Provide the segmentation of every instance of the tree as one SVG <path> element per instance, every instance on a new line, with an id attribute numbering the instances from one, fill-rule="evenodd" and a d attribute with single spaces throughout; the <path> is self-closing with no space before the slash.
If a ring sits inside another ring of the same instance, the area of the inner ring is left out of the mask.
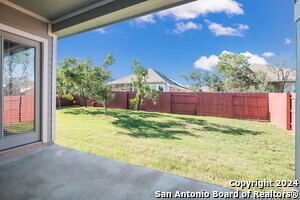
<path id="1" fill-rule="evenodd" d="M 253 72 L 249 67 L 250 65 L 246 56 L 239 54 L 231 53 L 227 52 L 223 53 L 218 57 L 219 61 L 216 66 L 216 73 L 195 71 L 188 74 L 183 74 L 180 76 L 191 82 L 191 89 L 195 92 L 202 91 L 201 86 L 207 86 L 211 92 L 264 92 L 269 91 L 270 87 L 267 81 L 266 74 L 262 72 Z"/>
<path id="2" fill-rule="evenodd" d="M 222 78 L 217 75 L 213 73 L 209 73 L 205 72 L 203 76 L 203 79 L 204 85 L 208 86 L 210 92 L 223 92 L 225 91 L 224 84 Z"/>
<path id="3" fill-rule="evenodd" d="M 193 72 L 180 74 L 180 77 L 185 79 L 186 81 L 191 82 L 189 89 L 195 92 L 202 92 L 202 86 L 205 85 L 202 75 L 203 74 L 199 71 L 195 71 Z"/>
<path id="4" fill-rule="evenodd" d="M 33 61 L 32 56 L 30 49 L 20 51 L 12 52 L 8 55 L 3 57 L 5 58 L 3 60 L 4 64 L 3 71 L 5 74 L 4 78 L 6 79 L 3 81 L 6 86 L 4 89 L 5 93 L 9 94 L 10 95 L 20 95 L 21 91 L 21 86 L 25 83 L 23 82 L 28 81 L 28 76 L 27 78 L 28 72 L 29 70 L 33 70 L 29 67 L 31 67 L 30 63 Z"/>
<path id="5" fill-rule="evenodd" d="M 191 82 L 189 89 L 193 91 L 194 92 L 202 92 L 202 88 L 203 86 L 207 86 L 210 92 L 224 92 L 224 85 L 223 81 L 221 77 L 213 73 L 203 72 L 197 71 L 193 71 L 195 72 L 185 73 L 180 75 L 180 77 L 184 78 L 187 81 Z"/>
<path id="6" fill-rule="evenodd" d="M 66 98 L 70 100 L 72 100 L 74 99 L 73 95 L 71 91 L 71 87 L 70 84 L 68 84 L 66 76 L 66 69 L 64 68 L 59 68 L 61 69 L 57 69 L 56 80 L 56 97 L 57 95 L 59 107 L 61 107 L 61 100 L 62 98 Z"/>
<path id="7" fill-rule="evenodd" d="M 73 90 L 73 93 L 79 95 L 83 98 L 84 102 L 84 106 L 87 107 L 87 98 L 89 81 L 88 74 L 90 70 L 92 63 L 92 61 L 88 58 L 84 61 L 79 61 L 81 60 L 71 57 L 65 57 L 63 61 L 59 62 L 60 66 L 66 69 L 66 72 L 65 70 L 67 84 L 71 85 Z"/>
<path id="8" fill-rule="evenodd" d="M 115 60 L 112 54 L 108 54 L 110 55 L 107 55 L 102 67 L 96 66 L 90 69 L 88 76 L 89 83 L 88 86 L 88 93 L 89 97 L 93 98 L 95 101 L 101 103 L 104 108 L 104 113 L 108 115 L 107 107 L 108 103 L 112 101 L 114 98 L 113 90 L 111 85 L 105 84 L 105 82 L 111 78 L 111 72 L 106 68 L 109 66 L 115 63 Z"/>
<path id="9" fill-rule="evenodd" d="M 223 53 L 217 58 L 219 58 L 219 62 L 217 63 L 216 68 L 219 74 L 222 78 L 224 83 L 224 87 L 226 91 L 230 92 L 234 91 L 241 92 L 245 92 L 249 86 L 255 84 L 255 81 L 252 79 L 255 77 L 255 73 L 249 68 L 250 64 L 247 57 L 243 55 L 234 53 L 228 53 Z"/>
<path id="10" fill-rule="evenodd" d="M 154 104 L 156 104 L 158 100 L 158 98 L 161 93 L 162 92 L 154 89 L 151 89 L 148 83 L 147 84 L 148 73 L 147 69 L 146 69 L 142 66 L 141 65 L 140 61 L 136 60 L 133 60 L 134 68 L 133 66 L 134 75 L 135 73 L 135 78 L 132 79 L 132 86 L 136 91 L 136 93 L 135 98 L 130 100 L 130 102 L 133 106 L 133 108 L 137 111 L 139 110 L 140 106 L 143 102 L 143 97 L 148 98 L 146 99 L 152 100 Z"/>
<path id="11" fill-rule="evenodd" d="M 272 91 L 272 87 L 270 86 L 268 82 L 268 78 L 266 73 L 261 71 L 257 71 L 259 72 L 255 72 L 255 78 L 254 82 L 255 80 L 254 88 L 251 88 L 250 87 L 249 92 L 270 92 Z M 252 89 L 252 91 L 250 90 Z"/>
<path id="12" fill-rule="evenodd" d="M 273 67 L 269 67 L 269 70 L 277 76 L 277 80 L 281 82 L 283 84 L 280 84 L 280 91 L 282 94 L 287 87 L 288 86 L 288 82 L 290 78 L 295 71 L 295 69 L 289 67 L 289 59 L 285 57 L 280 57 L 276 59 L 273 64 L 275 66 Z"/>

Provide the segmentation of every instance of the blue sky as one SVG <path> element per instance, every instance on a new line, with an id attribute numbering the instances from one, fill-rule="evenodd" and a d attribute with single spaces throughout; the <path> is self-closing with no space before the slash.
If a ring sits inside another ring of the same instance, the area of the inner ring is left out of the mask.
<path id="1" fill-rule="evenodd" d="M 249 63 L 271 64 L 276 57 L 292 54 L 291 59 L 292 66 L 295 61 L 295 47 L 296 33 L 293 18 L 293 0 L 199 0 L 192 3 L 169 10 L 157 13 L 140 18 L 124 22 L 97 30 L 64 39 L 58 40 L 58 61 L 67 56 L 72 56 L 78 58 L 89 56 L 94 60 L 95 64 L 100 65 L 108 53 L 113 53 L 117 62 L 110 69 L 115 79 L 132 74 L 132 59 L 139 59 L 146 68 L 153 68 L 186 85 L 186 82 L 179 78 L 179 74 L 196 70 L 213 71 L 218 56 L 224 51 L 242 53 L 250 57 Z"/>

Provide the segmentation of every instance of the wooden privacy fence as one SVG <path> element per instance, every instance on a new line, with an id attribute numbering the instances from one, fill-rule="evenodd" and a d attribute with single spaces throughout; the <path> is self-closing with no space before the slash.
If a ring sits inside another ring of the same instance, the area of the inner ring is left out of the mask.
<path id="1" fill-rule="evenodd" d="M 272 123 L 284 129 L 289 130 L 294 130 L 295 128 L 295 120 L 296 114 L 295 116 L 296 94 L 294 93 L 270 93 L 269 96 L 269 102 L 270 120 Z"/>
<path id="2" fill-rule="evenodd" d="M 11 124 L 15 123 L 31 121 L 34 120 L 34 106 L 35 104 L 33 95 L 24 95 L 22 96 L 7 96 L 3 97 L 3 124 Z"/>
<path id="3" fill-rule="evenodd" d="M 289 130 L 294 129 L 295 123 L 295 94 L 277 93 L 193 93 L 165 92 L 160 95 L 157 105 L 154 105 L 149 99 L 144 99 L 144 101 L 140 108 L 140 110 L 151 112 L 156 112 L 193 115 L 242 119 L 263 120 L 267 120 L 280 127 Z M 135 97 L 135 92 L 115 92 L 115 99 L 108 104 L 108 108 L 129 109 L 130 105 L 129 100 Z M 82 98 L 76 97 L 73 101 L 65 100 L 61 101 L 63 106 L 84 105 Z M 91 99 L 87 101 L 88 106 L 102 107 Z"/>

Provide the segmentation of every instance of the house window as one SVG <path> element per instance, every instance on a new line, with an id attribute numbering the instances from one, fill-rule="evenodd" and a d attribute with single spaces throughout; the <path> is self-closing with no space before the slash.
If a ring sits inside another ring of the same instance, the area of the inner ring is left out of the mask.
<path id="1" fill-rule="evenodd" d="M 162 85 L 157 85 L 157 90 L 164 92 L 165 90 L 165 86 L 161 84 Z"/>
<path id="2" fill-rule="evenodd" d="M 151 84 L 150 87 L 152 89 L 164 92 L 165 90 L 165 85 L 161 84 Z"/>
<path id="3" fill-rule="evenodd" d="M 152 89 L 156 89 L 157 87 L 157 85 L 150 85 L 151 90 Z"/>

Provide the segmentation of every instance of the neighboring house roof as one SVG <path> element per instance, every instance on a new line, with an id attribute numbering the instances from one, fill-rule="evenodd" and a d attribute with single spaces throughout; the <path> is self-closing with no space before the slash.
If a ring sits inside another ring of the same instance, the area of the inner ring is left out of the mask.
<path id="1" fill-rule="evenodd" d="M 278 80 L 278 77 L 275 72 L 271 69 L 275 68 L 279 68 L 277 67 L 270 66 L 258 64 L 253 64 L 249 67 L 253 72 L 261 71 L 267 74 L 267 76 L 269 80 L 269 82 L 276 82 L 281 81 L 283 80 Z M 290 74 L 288 78 L 288 81 L 296 81 L 296 70 L 293 70 Z M 283 69 L 285 74 L 287 72 L 292 69 L 284 68 Z"/>
<path id="2" fill-rule="evenodd" d="M 175 81 L 168 77 L 162 73 L 150 68 L 149 70 L 148 68 L 148 75 L 147 82 L 150 83 L 158 83 L 163 82 L 170 86 L 178 87 L 183 89 L 187 89 L 187 88 Z M 109 82 L 108 84 L 114 85 L 119 84 L 128 84 L 132 83 L 132 79 L 136 78 L 135 77 L 135 74 L 133 74 L 128 76 Z"/>

